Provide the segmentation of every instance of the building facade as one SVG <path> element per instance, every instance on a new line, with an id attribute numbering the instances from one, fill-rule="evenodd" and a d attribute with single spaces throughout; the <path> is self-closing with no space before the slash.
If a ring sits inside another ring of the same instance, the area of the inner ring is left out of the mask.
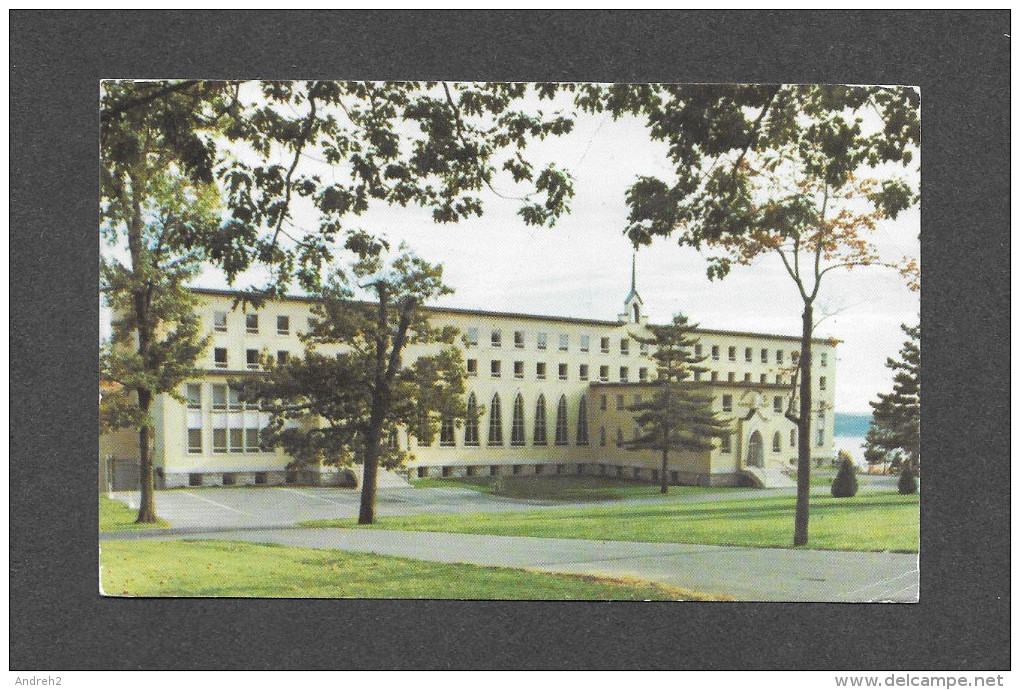
<path id="1" fill-rule="evenodd" d="M 628 451 L 623 444 L 637 433 L 630 405 L 653 392 L 656 365 L 647 348 L 634 338 L 649 336 L 643 303 L 633 284 L 617 319 L 600 320 L 430 307 L 432 325 L 456 327 L 465 337 L 468 407 L 477 413 L 477 421 L 443 425 L 433 445 L 425 446 L 403 432 L 392 440 L 414 456 L 407 468 L 409 477 L 445 477 L 481 475 L 590 474 L 658 481 L 662 457 L 655 451 Z M 268 422 L 267 413 L 245 407 L 227 381 L 258 372 L 269 355 L 277 360 L 301 356 L 305 346 L 298 336 L 309 327 L 311 299 L 296 296 L 269 303 L 257 310 L 234 308 L 236 292 L 195 289 L 201 299 L 200 316 L 213 340 L 197 366 L 203 376 L 182 386 L 183 403 L 161 395 L 153 405 L 157 483 L 163 487 L 233 484 L 330 483 L 338 475 L 327 469 L 298 472 L 288 470 L 289 458 L 279 449 L 267 452 L 259 446 L 259 430 Z M 715 407 L 732 424 L 732 434 L 709 453 L 671 453 L 670 483 L 712 485 L 769 484 L 769 477 L 796 463 L 797 431 L 784 414 L 792 392 L 791 375 L 797 363 L 798 337 L 706 329 L 699 329 L 699 348 L 711 370 L 700 378 L 716 392 Z M 814 340 L 813 394 L 817 411 L 812 430 L 812 456 L 820 459 L 833 457 L 836 340 Z M 119 433 L 101 439 L 101 456 L 121 461 L 137 457 L 137 435 Z M 404 359 L 412 361 L 416 352 L 410 347 Z"/>

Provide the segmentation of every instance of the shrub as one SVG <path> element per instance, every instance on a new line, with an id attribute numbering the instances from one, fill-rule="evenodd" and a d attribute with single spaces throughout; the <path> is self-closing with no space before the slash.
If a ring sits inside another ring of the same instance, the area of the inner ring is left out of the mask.
<path id="1" fill-rule="evenodd" d="M 831 491 L 832 496 L 838 498 L 852 497 L 857 493 L 858 485 L 856 474 L 853 463 L 845 458 L 840 465 L 838 472 L 832 484 Z"/>
<path id="2" fill-rule="evenodd" d="M 348 467 L 340 469 L 340 477 L 338 481 L 337 486 L 344 488 L 350 488 L 354 489 L 358 488 L 358 477 L 354 470 Z"/>
<path id="3" fill-rule="evenodd" d="M 898 493 L 904 495 L 913 494 L 917 492 L 918 487 L 915 475 L 911 468 L 908 466 L 901 472 L 898 484 Z"/>

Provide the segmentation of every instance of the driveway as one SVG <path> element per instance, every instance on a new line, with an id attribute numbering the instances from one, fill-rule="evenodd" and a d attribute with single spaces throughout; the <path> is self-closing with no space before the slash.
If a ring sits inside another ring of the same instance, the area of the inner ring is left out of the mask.
<path id="1" fill-rule="evenodd" d="M 718 595 L 728 595 L 742 601 L 828 602 L 916 602 L 918 598 L 917 555 L 905 554 L 780 549 L 480 535 L 362 529 L 294 528 L 290 529 L 246 529 L 186 535 L 135 533 L 135 538 L 160 539 L 221 539 L 370 553 L 440 562 L 523 568 L 540 571 L 639 578 Z"/>

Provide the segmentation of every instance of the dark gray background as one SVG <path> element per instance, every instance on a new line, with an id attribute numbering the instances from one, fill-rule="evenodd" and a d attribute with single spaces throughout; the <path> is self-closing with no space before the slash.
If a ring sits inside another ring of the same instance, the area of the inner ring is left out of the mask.
<path id="1" fill-rule="evenodd" d="M 703 13 L 411 13 L 11 12 L 10 469 L 11 669 L 550 668 L 1003 669 L 1010 665 L 1009 648 L 1009 39 L 1009 12 L 929 13 L 819 12 Z M 98 82 L 117 77 L 293 78 L 897 83 L 921 86 L 923 134 L 922 252 L 925 379 L 924 419 L 925 489 L 922 505 L 921 603 L 916 606 L 282 600 L 123 600 L 98 597 L 96 502 L 98 287 Z"/>

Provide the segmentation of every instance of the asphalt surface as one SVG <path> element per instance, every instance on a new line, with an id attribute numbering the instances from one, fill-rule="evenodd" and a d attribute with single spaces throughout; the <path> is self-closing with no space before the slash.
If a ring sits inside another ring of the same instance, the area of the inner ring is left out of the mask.
<path id="1" fill-rule="evenodd" d="M 372 553 L 441 562 L 524 568 L 549 572 L 576 573 L 639 578 L 748 601 L 859 602 L 917 602 L 919 584 L 916 554 L 876 553 L 516 537 L 363 529 L 298 528 L 301 521 L 357 516 L 360 491 L 303 487 L 181 489 L 157 492 L 157 512 L 174 526 L 169 530 L 101 534 L 101 539 L 223 539 Z M 379 490 L 377 505 L 378 515 L 409 515 L 427 513 L 503 512 L 581 505 L 558 502 L 506 499 L 464 489 L 394 487 Z M 691 494 L 684 500 L 700 502 L 735 496 L 731 492 Z M 120 493 L 112 496 L 130 505 L 137 505 L 137 493 Z M 755 496 L 792 491 L 782 490 L 751 490 Z M 627 503 L 651 503 L 659 499 L 631 499 Z"/>

